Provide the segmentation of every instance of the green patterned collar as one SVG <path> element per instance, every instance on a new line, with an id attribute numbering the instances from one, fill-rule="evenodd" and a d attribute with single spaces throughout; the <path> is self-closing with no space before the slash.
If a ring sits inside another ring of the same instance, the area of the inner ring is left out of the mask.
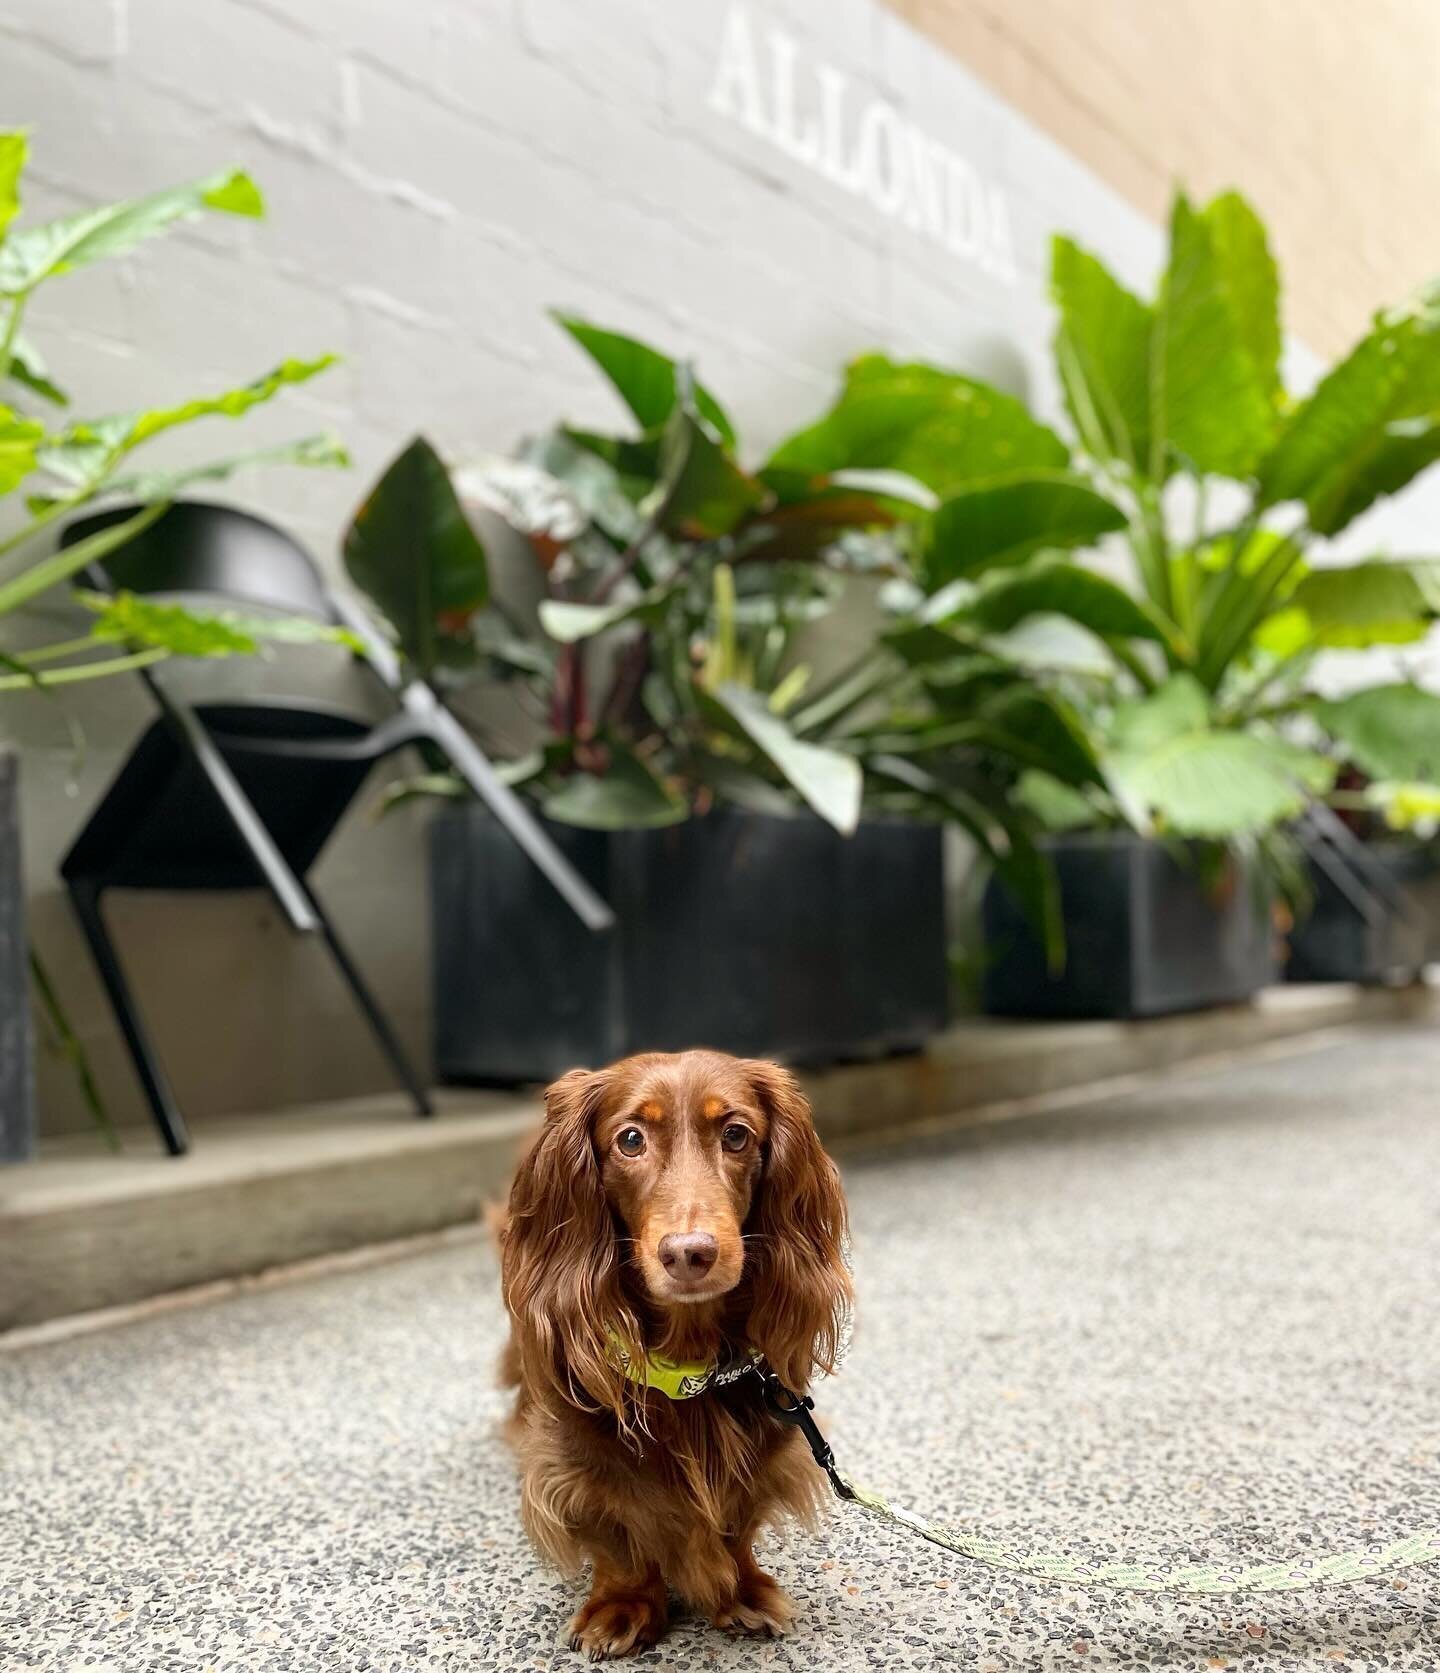
<path id="1" fill-rule="evenodd" d="M 671 1400 L 683 1400 L 736 1381 L 762 1360 L 758 1349 L 747 1348 L 725 1360 L 697 1361 L 678 1361 L 657 1353 L 633 1350 L 613 1327 L 607 1327 L 611 1356 L 630 1381 L 663 1394 Z"/>

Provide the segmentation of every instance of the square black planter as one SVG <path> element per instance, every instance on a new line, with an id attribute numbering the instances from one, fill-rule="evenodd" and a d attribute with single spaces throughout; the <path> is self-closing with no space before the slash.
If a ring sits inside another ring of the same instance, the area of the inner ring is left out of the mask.
<path id="1" fill-rule="evenodd" d="M 34 1152 L 35 1124 L 27 947 L 24 920 L 24 894 L 20 850 L 17 756 L 0 750 L 0 1163 L 26 1160 Z"/>
<path id="2" fill-rule="evenodd" d="M 1298 920 L 1292 932 L 1284 976 L 1292 982 L 1351 982 L 1368 985 L 1397 984 L 1415 980 L 1425 964 L 1440 960 L 1440 857 L 1433 846 L 1402 838 L 1367 840 L 1354 886 L 1348 891 L 1321 865 L 1312 860 L 1309 871 L 1314 896 L 1310 911 Z"/>
<path id="3" fill-rule="evenodd" d="M 558 846 L 617 911 L 618 928 L 592 937 L 485 811 L 468 805 L 443 811 L 432 826 L 436 1065 L 444 1081 L 511 1083 L 550 1079 L 576 1065 L 599 1065 L 637 1051 L 702 1047 L 814 1063 L 918 1049 L 946 1021 L 947 995 L 941 831 L 939 827 L 869 819 L 847 840 L 813 816 L 777 817 L 727 809 L 658 830 L 595 831 L 546 822 Z"/>
<path id="4" fill-rule="evenodd" d="M 1248 867 L 1231 857 L 1219 882 L 1200 861 L 1132 833 L 1061 835 L 1043 845 L 1057 871 L 1066 939 L 1066 962 L 1058 978 L 1049 972 L 1042 946 L 1011 894 L 992 878 L 983 907 L 986 948 L 983 1006 L 992 1015 L 1055 1018 L 1143 1018 L 1243 1001 L 1275 978 L 1269 910 Z"/>

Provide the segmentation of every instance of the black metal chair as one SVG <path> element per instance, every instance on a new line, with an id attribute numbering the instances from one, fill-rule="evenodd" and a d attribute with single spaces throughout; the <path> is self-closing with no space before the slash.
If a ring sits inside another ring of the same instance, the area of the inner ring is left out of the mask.
<path id="1" fill-rule="evenodd" d="M 354 601 L 328 587 L 309 556 L 276 526 L 230 507 L 183 501 L 86 575 L 93 587 L 147 594 L 210 595 L 248 607 L 304 615 L 349 628 L 365 646 L 364 662 L 394 700 L 395 712 L 378 724 L 331 707 L 288 700 L 187 705 L 150 667 L 139 672 L 162 712 L 141 739 L 62 862 L 61 871 L 165 1144 L 173 1156 L 189 1148 L 185 1121 L 141 1020 L 101 909 L 106 889 L 227 890 L 267 887 L 293 932 L 320 934 L 397 1078 L 424 1116 L 433 1112 L 427 1093 L 307 880 L 309 870 L 376 761 L 404 745 L 427 744 L 442 754 L 592 931 L 611 928 L 614 915 L 559 852 L 468 734 L 427 685 L 406 679 L 395 653 Z M 61 539 L 68 545 L 134 512 L 123 506 L 70 524 Z"/>

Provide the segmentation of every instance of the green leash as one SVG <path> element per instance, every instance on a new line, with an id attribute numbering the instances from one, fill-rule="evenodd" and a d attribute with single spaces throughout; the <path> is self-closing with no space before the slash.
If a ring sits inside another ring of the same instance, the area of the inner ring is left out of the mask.
<path id="1" fill-rule="evenodd" d="M 1173 1564 L 1138 1562 L 1089 1562 L 1079 1558 L 1025 1550 L 1011 1542 L 936 1525 L 842 1476 L 812 1414 L 813 1401 L 787 1391 L 767 1366 L 755 1365 L 754 1372 L 761 1380 L 766 1406 L 779 1421 L 800 1429 L 837 1496 L 962 1557 L 990 1567 L 1051 1582 L 1181 1594 L 1269 1593 L 1349 1584 L 1440 1561 L 1440 1530 L 1423 1531 L 1399 1540 L 1319 1557 L 1299 1556 L 1288 1561 L 1257 1564 Z"/>

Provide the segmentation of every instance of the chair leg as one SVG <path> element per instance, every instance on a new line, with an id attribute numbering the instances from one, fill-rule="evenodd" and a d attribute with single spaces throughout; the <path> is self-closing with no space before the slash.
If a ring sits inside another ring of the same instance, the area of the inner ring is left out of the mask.
<path id="1" fill-rule="evenodd" d="M 70 897 L 167 1150 L 173 1157 L 185 1154 L 189 1148 L 188 1131 L 175 1097 L 142 1023 L 101 911 L 101 889 L 92 882 L 82 880 L 68 882 Z"/>
<path id="2" fill-rule="evenodd" d="M 386 1017 L 360 974 L 323 906 L 307 886 L 306 892 L 318 919 L 322 935 L 337 966 L 365 1017 L 376 1041 L 398 1080 L 412 1099 L 418 1116 L 427 1117 L 434 1115 L 433 1103 L 395 1036 Z"/>

